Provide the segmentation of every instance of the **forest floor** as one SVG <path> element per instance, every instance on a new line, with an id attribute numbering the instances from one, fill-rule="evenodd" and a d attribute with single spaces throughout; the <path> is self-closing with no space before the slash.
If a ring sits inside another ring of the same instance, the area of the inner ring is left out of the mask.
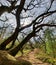
<path id="1" fill-rule="evenodd" d="M 25 55 L 18 57 L 18 58 L 26 60 L 31 62 L 32 64 L 33 65 L 53 65 L 42 61 L 41 60 L 36 58 L 35 54 L 37 54 L 35 53 L 40 51 L 37 49 L 35 49 L 33 50 L 28 53 L 26 54 L 28 55 L 23 56 Z"/>

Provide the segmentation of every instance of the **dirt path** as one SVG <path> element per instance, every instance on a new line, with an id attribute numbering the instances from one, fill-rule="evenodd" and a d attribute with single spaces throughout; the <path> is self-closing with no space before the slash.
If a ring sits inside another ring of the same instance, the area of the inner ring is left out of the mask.
<path id="1" fill-rule="evenodd" d="M 31 51 L 28 56 L 29 56 L 29 60 L 33 65 L 42 64 L 43 64 L 43 62 L 35 58 L 34 54 L 35 55 L 36 54 L 32 51 Z"/>
<path id="2" fill-rule="evenodd" d="M 37 59 L 36 60 L 35 53 L 36 55 L 36 50 L 34 50 L 30 52 L 25 56 L 19 57 L 25 60 L 29 61 L 33 64 L 31 65 L 49 65 L 51 64 L 45 63 L 44 64 L 41 60 Z M 39 52 L 39 51 L 38 50 L 38 52 Z"/>
<path id="3" fill-rule="evenodd" d="M 28 60 L 34 65 L 51 65 L 47 63 L 44 63 L 40 60 L 38 58 L 37 60 L 35 56 L 36 50 L 32 51 L 28 54 L 29 59 Z"/>

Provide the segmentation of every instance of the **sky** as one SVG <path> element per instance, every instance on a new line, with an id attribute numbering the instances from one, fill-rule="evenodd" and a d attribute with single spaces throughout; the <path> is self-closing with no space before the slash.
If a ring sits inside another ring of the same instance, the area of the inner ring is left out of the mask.
<path id="1" fill-rule="evenodd" d="M 40 4 L 41 6 L 38 5 L 37 8 L 35 8 L 33 10 L 27 11 L 26 12 L 25 11 L 22 11 L 21 16 L 26 17 L 26 16 L 32 16 L 33 17 L 25 18 L 25 19 L 21 19 L 21 24 L 24 24 L 23 26 L 27 25 L 27 24 L 30 24 L 32 22 L 32 20 L 34 20 L 36 17 L 48 10 L 47 9 L 49 8 L 50 5 L 50 0 L 42 0 L 43 2 Z M 14 28 L 16 28 L 16 19 L 15 16 L 9 13 L 6 12 L 0 17 L 1 19 L 5 19 L 6 16 L 8 18 L 8 21 L 6 23 L 13 25 Z M 45 24 L 46 22 L 56 19 L 56 14 L 53 14 L 52 16 L 50 16 L 44 19 L 44 21 L 43 21 Z M 54 1 L 50 10 L 56 10 L 56 0 Z M 9 5 L 10 6 L 9 2 L 8 4 L 6 4 L 6 0 L 0 0 L 0 2 L 2 2 L 3 3 L 3 5 L 6 5 L 6 6 Z M 30 0 L 26 0 L 25 5 L 24 6 L 26 9 L 27 5 L 29 4 Z M 1 23 L 1 21 L 0 21 L 0 26 L 2 26 L 3 23 Z M 35 0 L 34 4 L 36 4 L 36 0 Z M 28 8 L 31 8 L 32 6 Z M 17 4 L 19 4 L 19 2 Z M 28 29 L 26 29 L 27 31 Z M 39 2 L 39 0 L 38 1 Z M 47 21 L 45 22 L 45 21 Z M 32 3 L 33 3 L 33 2 Z M 45 3 L 45 4 L 44 3 Z M 44 4 L 44 5 L 43 5 Z"/>
<path id="2" fill-rule="evenodd" d="M 22 16 L 29 16 L 30 15 L 34 16 L 32 17 L 31 18 L 29 17 L 30 18 L 22 19 L 21 21 L 24 21 L 24 25 L 29 24 L 31 20 L 32 21 L 34 18 L 36 18 L 38 15 L 40 15 L 41 13 L 44 13 L 46 11 L 46 9 L 48 9 L 49 6 L 50 6 L 50 0 L 44 0 L 45 1 L 40 4 L 41 6 L 37 8 L 35 8 L 32 10 L 31 11 L 27 11 L 27 12 L 22 11 L 22 14 L 21 14 Z M 2 18 L 5 18 L 6 15 L 9 20 L 8 21 L 9 21 L 9 23 L 13 23 L 15 27 L 16 26 L 16 19 L 15 19 L 15 16 L 12 15 L 12 14 L 11 14 L 10 13 L 8 14 L 8 13 L 6 13 L 2 15 Z M 56 1 L 54 1 L 52 7 L 50 10 L 55 10 L 56 9 Z M 29 4 L 30 0 L 26 0 L 26 3 L 24 7 L 26 7 Z M 6 0 L 0 0 L 0 2 L 2 2 L 3 4 L 6 5 Z M 36 4 L 36 0 L 35 0 L 34 4 Z M 39 0 L 38 0 L 39 1 Z M 42 0 L 43 1 L 43 0 Z M 18 2 L 19 3 L 19 2 Z M 45 3 L 45 4 L 44 3 Z M 44 5 L 43 4 L 44 4 Z M 27 22 L 26 22 L 27 21 Z M 21 23 L 22 23 L 22 22 Z"/>

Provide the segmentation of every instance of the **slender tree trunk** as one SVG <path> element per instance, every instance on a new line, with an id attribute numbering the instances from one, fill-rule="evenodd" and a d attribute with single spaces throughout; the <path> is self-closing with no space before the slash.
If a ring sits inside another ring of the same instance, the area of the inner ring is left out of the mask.
<path id="1" fill-rule="evenodd" d="M 33 51 L 34 48 L 33 43 L 29 40 L 30 46 Z"/>
<path id="2" fill-rule="evenodd" d="M 17 34 L 16 30 L 17 32 L 17 28 L 12 36 L 11 36 L 3 42 L 2 42 L 0 46 L 0 50 L 4 50 L 7 44 L 9 44 L 15 37 L 16 33 Z"/>

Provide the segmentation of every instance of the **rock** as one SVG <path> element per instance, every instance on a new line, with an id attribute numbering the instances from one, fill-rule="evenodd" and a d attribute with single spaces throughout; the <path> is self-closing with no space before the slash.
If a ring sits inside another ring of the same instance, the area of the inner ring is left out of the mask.
<path id="1" fill-rule="evenodd" d="M 6 51 L 4 51 L 0 50 L 0 65 L 33 65 L 31 63 L 25 60 L 19 59 L 21 60 L 16 60 L 16 58 L 12 56 Z"/>

